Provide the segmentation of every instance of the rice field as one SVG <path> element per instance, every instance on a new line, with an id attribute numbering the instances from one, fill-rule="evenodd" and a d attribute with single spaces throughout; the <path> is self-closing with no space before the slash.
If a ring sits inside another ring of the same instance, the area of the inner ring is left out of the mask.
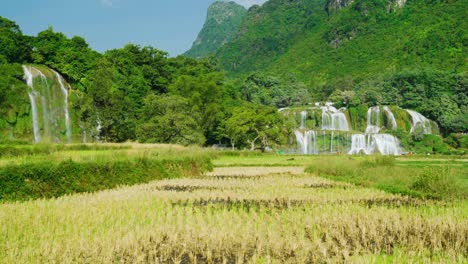
<path id="1" fill-rule="evenodd" d="M 212 172 L 201 176 L 162 180 L 134 186 L 102 191 L 97 193 L 68 195 L 53 199 L 0 203 L 0 263 L 345 263 L 466 263 L 468 259 L 468 204 L 466 200 L 448 201 L 418 199 L 344 182 L 317 177 L 313 174 L 303 172 L 307 162 L 301 163 L 306 157 L 295 160 L 297 166 L 285 166 L 289 160 L 284 160 L 283 166 L 259 167 L 260 156 L 254 163 L 249 157 L 237 158 L 236 164 L 250 162 L 250 167 L 218 167 Z M 214 163 L 224 162 L 230 158 L 221 156 Z M 266 161 L 271 156 L 263 157 L 263 164 L 272 165 Z"/>

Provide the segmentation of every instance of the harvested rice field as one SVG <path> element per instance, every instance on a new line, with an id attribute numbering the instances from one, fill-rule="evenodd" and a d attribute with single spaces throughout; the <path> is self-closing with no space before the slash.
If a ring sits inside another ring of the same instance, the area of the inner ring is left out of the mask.
<path id="1" fill-rule="evenodd" d="M 92 194 L 77 194 L 53 199 L 6 203 L 0 204 L 0 262 L 5 263 L 344 263 L 402 263 L 406 262 L 425 263 L 466 263 L 468 244 L 468 206 L 466 202 L 448 202 L 423 200 L 317 177 L 303 172 L 302 167 L 289 171 L 284 168 L 245 168 L 234 167 L 218 169 L 204 176 L 156 181 L 146 184 L 103 191 Z"/>

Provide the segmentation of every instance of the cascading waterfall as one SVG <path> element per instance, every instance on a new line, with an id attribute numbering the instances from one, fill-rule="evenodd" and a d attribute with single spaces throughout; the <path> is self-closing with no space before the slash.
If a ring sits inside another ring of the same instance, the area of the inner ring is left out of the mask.
<path id="1" fill-rule="evenodd" d="M 422 129 L 422 132 L 425 134 L 431 134 L 432 132 L 431 121 L 425 117 L 421 114 L 415 111 L 411 110 L 406 110 L 410 115 L 412 119 L 412 124 L 411 133 L 413 133 L 418 129 Z"/>
<path id="2" fill-rule="evenodd" d="M 71 120 L 68 105 L 68 92 L 65 81 L 61 75 L 55 71 L 50 69 L 45 69 L 42 71 L 36 67 L 23 65 L 24 77 L 29 88 L 28 93 L 31 105 L 31 114 L 35 143 L 44 142 L 61 142 L 64 134 L 67 143 L 72 141 Z"/>
<path id="3" fill-rule="evenodd" d="M 301 111 L 300 115 L 301 117 L 300 129 L 305 129 L 305 124 L 307 117 L 307 111 Z"/>
<path id="4" fill-rule="evenodd" d="M 367 125 L 365 133 L 368 134 L 376 134 L 380 132 L 380 119 L 381 117 L 380 112 L 380 108 L 379 106 L 369 107 L 367 114 Z"/>
<path id="5" fill-rule="evenodd" d="M 39 75 L 40 77 L 41 83 L 45 88 L 42 95 L 39 92 L 39 98 L 40 96 L 42 106 L 42 110 L 44 126 L 43 125 L 44 131 L 44 137 L 47 138 L 51 138 L 51 123 L 49 112 L 50 114 L 50 106 L 48 103 L 47 98 L 51 98 L 50 88 L 46 77 L 40 70 L 36 69 L 35 69 Z"/>
<path id="6" fill-rule="evenodd" d="M 345 115 L 342 111 L 342 109 L 338 110 L 334 107 L 330 105 L 326 106 L 321 107 L 322 111 L 322 130 L 341 131 L 349 131 L 349 125 L 347 119 Z"/>
<path id="7" fill-rule="evenodd" d="M 318 154 L 317 140 L 317 136 L 316 131 L 310 130 L 303 133 L 298 130 L 294 130 L 296 138 L 301 154 Z"/>
<path id="8" fill-rule="evenodd" d="M 100 118 L 99 119 L 99 114 L 97 114 L 96 121 L 97 124 L 96 131 L 97 132 L 96 137 L 95 137 L 97 141 L 100 141 L 101 139 L 100 135 L 101 135 L 102 128 L 102 124 Z"/>
<path id="9" fill-rule="evenodd" d="M 64 96 L 64 110 L 65 118 L 66 134 L 68 143 L 71 143 L 72 137 L 71 127 L 71 123 L 69 111 L 68 106 L 68 90 L 65 88 L 62 76 L 58 73 L 56 71 L 52 70 L 56 76 L 56 77 L 58 81 L 62 92 Z"/>
<path id="10" fill-rule="evenodd" d="M 31 105 L 32 113 L 33 129 L 34 137 L 34 141 L 37 143 L 41 141 L 40 129 L 39 124 L 38 112 L 37 108 L 36 99 L 38 95 L 34 88 L 33 82 L 33 78 L 32 69 L 34 68 L 29 68 L 23 65 L 23 70 L 25 75 L 25 79 L 27 84 L 30 89 L 28 92 L 29 97 Z"/>
<path id="11" fill-rule="evenodd" d="M 356 154 L 364 154 L 371 155 L 369 154 L 379 153 L 383 155 L 401 155 L 401 150 L 399 146 L 399 140 L 394 136 L 387 134 L 354 134 L 352 137 L 352 145 L 350 151 L 347 153 L 351 155 Z"/>
<path id="12" fill-rule="evenodd" d="M 352 135 L 352 143 L 351 150 L 347 153 L 352 154 L 370 154 L 368 150 L 368 141 L 366 141 L 366 135 L 362 134 L 356 134 Z"/>
<path id="13" fill-rule="evenodd" d="M 387 134 L 374 134 L 376 135 L 372 135 L 374 145 L 379 152 L 384 155 L 401 155 L 401 151 L 399 145 L 399 140 L 394 136 Z"/>
<path id="14" fill-rule="evenodd" d="M 393 112 L 390 110 L 388 106 L 384 106 L 383 108 L 386 114 L 388 122 L 389 123 L 391 124 L 391 128 L 392 130 L 396 130 L 397 128 L 397 123 L 394 116 Z"/>
<path id="15" fill-rule="evenodd" d="M 381 113 L 380 106 L 369 107 L 367 114 L 367 125 L 365 134 L 356 134 L 352 136 L 351 148 L 348 153 L 351 154 L 361 154 L 363 153 L 369 155 L 377 152 L 383 155 L 401 155 L 401 150 L 399 146 L 399 140 L 394 136 L 387 134 L 379 134 L 381 127 Z M 397 125 L 393 114 L 387 106 L 384 106 L 383 108 L 388 119 L 392 126 L 392 129 L 396 129 Z"/>
<path id="16" fill-rule="evenodd" d="M 307 142 L 305 138 L 305 134 L 304 134 L 300 131 L 299 130 L 295 130 L 294 132 L 296 137 L 296 141 L 298 145 L 299 149 L 302 155 L 303 154 L 307 154 Z"/>
<path id="17" fill-rule="evenodd" d="M 339 109 L 335 108 L 332 103 L 316 103 L 314 107 L 298 109 L 281 109 L 281 112 L 292 120 L 296 121 L 297 128 L 294 132 L 299 153 L 304 154 L 335 153 L 362 154 L 368 155 L 378 153 L 384 155 L 400 155 L 404 152 L 400 146 L 400 142 L 398 138 L 386 132 L 398 129 L 397 121 L 393 112 L 388 106 L 374 106 L 367 109 L 367 117 L 365 125 L 360 132 L 352 131 L 347 119 L 347 109 L 343 108 Z M 410 132 L 422 128 L 425 133 L 430 133 L 433 125 L 432 122 L 417 112 L 410 110 L 405 110 L 409 113 L 408 118 L 411 116 L 413 125 Z M 362 123 L 361 116 L 366 114 L 361 112 L 361 108 L 356 108 L 349 112 L 349 117 L 352 122 L 353 126 L 362 127 Z M 398 112 L 398 117 L 402 118 L 405 116 Z"/>

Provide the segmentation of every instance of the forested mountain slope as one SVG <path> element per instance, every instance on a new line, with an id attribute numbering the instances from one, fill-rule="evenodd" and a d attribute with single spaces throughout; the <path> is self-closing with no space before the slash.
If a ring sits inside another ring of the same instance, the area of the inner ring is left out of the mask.
<path id="1" fill-rule="evenodd" d="M 223 45 L 233 39 L 243 19 L 247 13 L 247 11 L 243 6 L 231 1 L 216 1 L 209 7 L 207 17 L 203 27 L 193 44 L 190 50 L 187 51 L 184 55 L 189 57 L 198 58 L 206 56 L 209 54 L 214 52 Z"/>
<path id="2" fill-rule="evenodd" d="M 259 7 L 251 8 L 243 22 L 236 38 L 218 50 L 216 56 L 223 68 L 234 75 L 256 71 L 266 71 L 278 74 L 294 74 L 313 86 L 325 82 L 334 82 L 342 78 L 356 78 L 363 79 L 386 73 L 391 73 L 410 68 L 428 68 L 454 72 L 461 72 L 466 70 L 465 60 L 466 56 L 466 30 L 468 26 L 465 18 L 467 7 L 466 1 L 438 1 L 416 0 L 409 1 L 371 0 L 342 1 L 336 0 L 301 0 L 297 1 L 279 0 L 272 0 Z"/>
<path id="3" fill-rule="evenodd" d="M 309 93 L 301 92 L 303 98 L 309 95 L 308 101 L 333 101 L 336 105 L 349 106 L 398 105 L 402 107 L 414 109 L 439 122 L 444 131 L 468 131 L 468 91 L 466 70 L 467 22 L 466 18 L 467 1 L 441 1 L 419 0 L 402 1 L 386 0 L 270 0 L 261 7 L 257 6 L 250 9 L 239 30 L 236 38 L 219 49 L 215 56 L 221 68 L 225 69 L 231 77 L 241 79 L 245 84 L 241 90 L 247 100 L 285 107 L 285 102 L 300 103 L 299 99 L 289 98 L 279 91 L 290 88 L 288 94 L 294 94 L 294 87 L 305 87 Z M 261 82 L 250 84 L 250 80 L 276 79 L 279 85 L 265 85 Z"/>

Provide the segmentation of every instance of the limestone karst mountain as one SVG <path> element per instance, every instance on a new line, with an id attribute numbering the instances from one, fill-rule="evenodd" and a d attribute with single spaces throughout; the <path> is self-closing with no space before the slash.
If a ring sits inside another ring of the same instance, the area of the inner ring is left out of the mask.
<path id="1" fill-rule="evenodd" d="M 209 7 L 207 17 L 203 27 L 193 44 L 190 50 L 187 51 L 184 55 L 195 58 L 199 58 L 204 57 L 220 48 L 220 47 L 234 38 L 247 11 L 244 7 L 232 1 L 216 1 Z"/>

